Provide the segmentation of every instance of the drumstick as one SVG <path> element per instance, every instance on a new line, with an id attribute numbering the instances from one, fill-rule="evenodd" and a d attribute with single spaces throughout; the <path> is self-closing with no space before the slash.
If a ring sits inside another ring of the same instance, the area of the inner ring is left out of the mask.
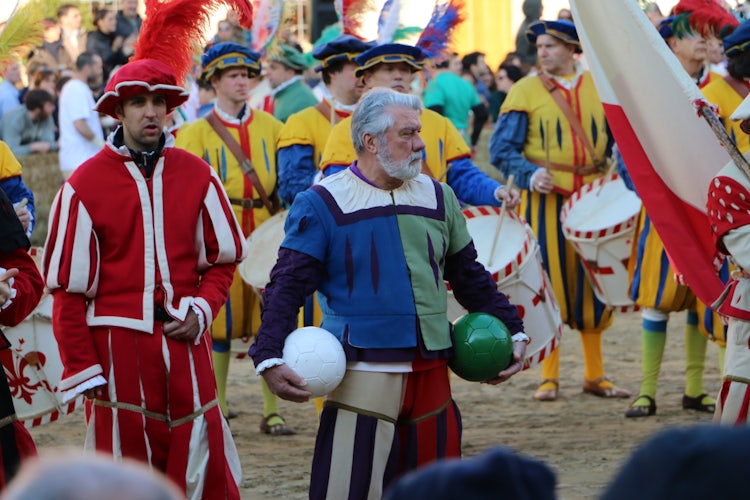
<path id="1" fill-rule="evenodd" d="M 491 267 L 498 239 L 505 215 L 507 211 L 507 200 L 503 200 L 501 206 L 499 218 L 497 223 L 490 253 L 487 265 L 487 267 Z M 507 192 L 510 194 L 513 187 L 514 181 L 514 176 L 512 173 L 508 178 L 505 187 Z"/>
<path id="2" fill-rule="evenodd" d="M 613 159 L 609 164 L 603 180 L 597 191 L 596 196 L 598 197 L 601 193 L 602 190 L 606 184 L 611 180 L 610 178 L 613 173 L 617 167 L 617 162 Z"/>
<path id="3" fill-rule="evenodd" d="M 28 201 L 28 199 L 26 198 L 24 198 L 14 205 L 14 208 L 17 210 L 22 209 L 27 205 Z"/>

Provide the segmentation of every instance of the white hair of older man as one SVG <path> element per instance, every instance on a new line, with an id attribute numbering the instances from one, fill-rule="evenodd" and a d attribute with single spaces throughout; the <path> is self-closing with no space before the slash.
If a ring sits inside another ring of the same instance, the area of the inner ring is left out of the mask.
<path id="1" fill-rule="evenodd" d="M 363 95 L 353 113 L 351 121 L 351 136 L 355 150 L 358 154 L 364 151 L 364 143 L 363 138 L 364 134 L 370 134 L 382 138 L 387 130 L 394 124 L 394 117 L 388 112 L 388 108 L 392 106 L 406 107 L 422 112 L 422 103 L 418 98 L 412 95 L 399 93 L 386 88 L 375 88 Z"/>

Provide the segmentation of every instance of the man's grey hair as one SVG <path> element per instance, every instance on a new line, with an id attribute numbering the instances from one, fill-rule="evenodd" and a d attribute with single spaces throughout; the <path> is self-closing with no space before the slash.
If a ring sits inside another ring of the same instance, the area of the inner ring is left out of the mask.
<path id="1" fill-rule="evenodd" d="M 364 134 L 370 134 L 382 139 L 387 131 L 395 122 L 393 115 L 388 112 L 388 108 L 393 106 L 406 107 L 422 112 L 422 103 L 417 97 L 407 94 L 402 94 L 386 88 L 375 88 L 363 96 L 352 115 L 351 126 L 351 135 L 355 151 L 359 154 L 364 151 L 364 143 L 363 138 Z"/>

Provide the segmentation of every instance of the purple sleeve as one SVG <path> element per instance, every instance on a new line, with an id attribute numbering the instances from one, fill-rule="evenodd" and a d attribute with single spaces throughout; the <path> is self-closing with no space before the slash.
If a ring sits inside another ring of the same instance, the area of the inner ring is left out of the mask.
<path id="1" fill-rule="evenodd" d="M 321 282 L 324 275 L 323 263 L 304 253 L 282 247 L 279 251 L 278 260 L 271 273 L 271 279 L 262 296 L 263 307 L 261 317 L 261 324 L 254 343 L 248 351 L 256 366 L 268 358 L 281 358 L 284 342 L 288 334 L 297 328 L 299 310 L 303 305 L 307 296 L 313 293 Z"/>
<path id="2" fill-rule="evenodd" d="M 472 241 L 466 247 L 446 259 L 444 277 L 450 284 L 456 299 L 464 308 L 471 312 L 484 312 L 493 315 L 502 320 L 512 334 L 524 331 L 523 322 L 519 315 L 516 307 L 508 301 L 506 295 L 499 291 L 489 272 L 477 260 L 477 253 Z"/>

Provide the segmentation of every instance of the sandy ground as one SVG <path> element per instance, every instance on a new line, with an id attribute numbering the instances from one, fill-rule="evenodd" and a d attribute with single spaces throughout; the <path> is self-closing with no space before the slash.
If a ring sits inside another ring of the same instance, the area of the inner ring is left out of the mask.
<path id="1" fill-rule="evenodd" d="M 656 416 L 643 419 L 625 419 L 623 415 L 629 401 L 601 399 L 581 393 L 582 372 L 578 334 L 569 330 L 564 331 L 561 361 L 561 395 L 557 402 L 541 403 L 533 400 L 532 395 L 540 377 L 540 367 L 534 367 L 498 387 L 466 382 L 454 377 L 454 394 L 462 411 L 464 423 L 463 450 L 467 458 L 494 446 L 503 445 L 547 462 L 557 473 L 559 499 L 596 499 L 632 451 L 647 438 L 667 428 L 710 422 L 711 415 L 682 410 L 681 405 L 684 365 L 683 342 L 684 314 L 673 314 L 657 398 L 658 412 Z M 261 434 L 258 429 L 262 408 L 259 380 L 254 374 L 251 360 L 233 360 L 230 368 L 229 395 L 231 407 L 240 414 L 230 424 L 243 466 L 242 492 L 245 499 L 300 499 L 306 496 L 316 425 L 315 411 L 312 403 L 298 404 L 281 401 L 281 412 L 299 432 L 293 436 L 273 437 Z M 640 314 L 620 315 L 611 329 L 606 332 L 604 342 L 607 372 L 620 385 L 636 393 L 640 382 Z M 79 411 L 57 422 L 32 430 L 34 438 L 41 452 L 61 447 L 82 447 L 84 433 L 83 413 Z M 719 389 L 718 348 L 709 344 L 705 381 L 708 392 L 714 395 Z"/>

